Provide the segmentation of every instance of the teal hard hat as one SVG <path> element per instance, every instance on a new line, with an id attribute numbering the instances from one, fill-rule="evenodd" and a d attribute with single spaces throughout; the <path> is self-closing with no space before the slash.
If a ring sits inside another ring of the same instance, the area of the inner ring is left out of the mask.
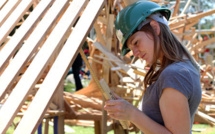
<path id="1" fill-rule="evenodd" d="M 172 12 L 168 9 L 164 7 L 162 7 L 156 3 L 149 1 L 138 1 L 126 7 L 119 12 L 116 18 L 115 24 L 115 28 L 117 37 L 122 44 L 121 54 L 124 56 L 124 55 L 130 51 L 127 47 L 126 41 L 135 31 L 139 24 L 145 20 L 146 20 L 147 17 L 156 12 L 160 12 L 168 21 Z"/>

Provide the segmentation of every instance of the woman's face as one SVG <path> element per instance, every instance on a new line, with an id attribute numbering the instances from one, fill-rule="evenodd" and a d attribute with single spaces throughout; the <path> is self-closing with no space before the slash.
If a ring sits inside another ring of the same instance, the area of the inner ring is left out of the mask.
<path id="1" fill-rule="evenodd" d="M 127 45 L 130 50 L 132 51 L 134 56 L 142 59 L 146 61 L 147 64 L 151 64 L 153 63 L 154 49 L 154 44 L 153 37 L 146 33 L 142 31 L 139 31 L 137 32 L 130 37 L 129 38 L 127 41 Z"/>

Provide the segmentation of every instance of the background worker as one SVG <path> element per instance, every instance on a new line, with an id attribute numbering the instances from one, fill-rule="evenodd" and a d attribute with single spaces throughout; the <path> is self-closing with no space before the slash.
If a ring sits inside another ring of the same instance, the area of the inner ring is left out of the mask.
<path id="1" fill-rule="evenodd" d="M 166 8 L 162 7 L 155 3 L 148 1 L 139 1 L 126 7 L 118 14 L 115 22 L 116 34 L 119 40 L 122 44 L 122 55 L 124 55 L 131 50 L 134 56 L 145 60 L 150 68 L 145 77 L 144 82 L 145 92 L 139 109 L 135 108 L 132 104 L 117 96 L 117 100 L 110 100 L 106 101 L 105 109 L 112 118 L 120 120 L 127 120 L 138 127 L 143 132 L 146 134 L 156 133 L 154 134 L 166 134 L 170 133 L 177 134 L 188 134 L 193 132 L 191 131 L 195 113 L 201 100 L 201 91 L 199 67 L 194 59 L 185 46 L 182 45 L 170 30 L 167 21 L 170 17 L 170 11 Z"/>

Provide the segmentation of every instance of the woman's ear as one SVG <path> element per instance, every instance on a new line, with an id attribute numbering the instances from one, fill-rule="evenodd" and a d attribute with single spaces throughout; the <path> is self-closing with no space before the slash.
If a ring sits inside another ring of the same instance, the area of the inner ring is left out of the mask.
<path id="1" fill-rule="evenodd" d="M 158 22 L 154 20 L 153 19 L 150 23 L 151 26 L 158 36 L 160 33 L 160 27 Z"/>

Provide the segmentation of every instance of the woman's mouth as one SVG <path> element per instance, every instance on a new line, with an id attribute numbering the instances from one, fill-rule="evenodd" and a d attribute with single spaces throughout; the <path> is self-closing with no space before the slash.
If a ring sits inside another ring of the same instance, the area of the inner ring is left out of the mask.
<path id="1" fill-rule="evenodd" d="M 144 58 L 146 54 L 146 53 L 142 55 L 141 58 L 144 59 Z"/>

